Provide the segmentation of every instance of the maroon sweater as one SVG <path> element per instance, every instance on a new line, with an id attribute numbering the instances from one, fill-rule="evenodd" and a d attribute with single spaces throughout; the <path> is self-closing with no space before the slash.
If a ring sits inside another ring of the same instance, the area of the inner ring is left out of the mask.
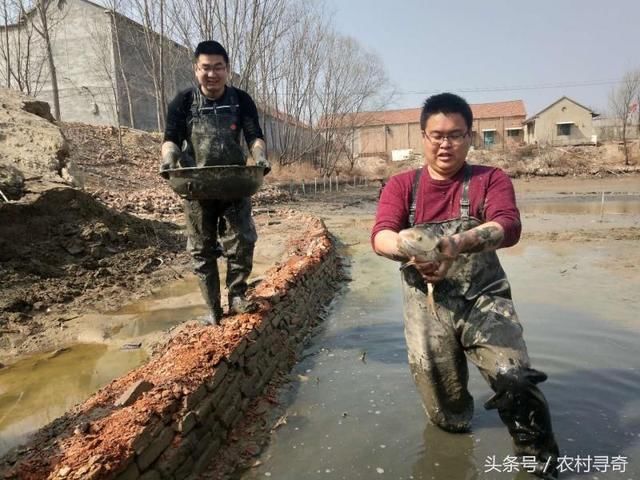
<path id="1" fill-rule="evenodd" d="M 519 241 L 521 230 L 520 214 L 517 207 L 512 183 L 508 176 L 500 169 L 491 167 L 474 165 L 469 187 L 470 215 L 484 222 L 495 221 L 504 228 L 504 238 L 501 248 L 514 245 Z M 460 199 L 462 191 L 464 172 L 464 167 L 453 177 L 447 180 L 435 180 L 430 177 L 428 169 L 424 167 L 417 191 L 415 220 L 415 224 L 439 222 L 456 218 L 460 216 Z M 408 227 L 410 200 L 410 194 L 417 169 L 392 176 L 381 194 L 371 237 L 372 244 L 376 234 L 384 229 L 396 232 Z"/>

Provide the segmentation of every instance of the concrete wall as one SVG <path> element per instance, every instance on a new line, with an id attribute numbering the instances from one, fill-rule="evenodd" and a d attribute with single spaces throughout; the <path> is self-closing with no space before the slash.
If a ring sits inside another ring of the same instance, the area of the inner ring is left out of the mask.
<path id="1" fill-rule="evenodd" d="M 156 355 L 145 365 L 105 387 L 72 412 L 41 430 L 27 446 L 15 450 L 0 460 L 0 476 L 5 479 L 117 479 L 121 480 L 182 479 L 200 472 L 215 460 L 234 425 L 241 418 L 253 398 L 259 395 L 276 371 L 289 369 L 301 351 L 319 314 L 333 296 L 340 274 L 339 260 L 324 224 L 317 219 L 306 217 L 303 222 L 308 228 L 292 242 L 293 250 L 286 262 L 270 270 L 256 290 L 255 299 L 260 305 L 256 314 L 231 317 L 221 326 L 212 327 L 192 326 L 183 328 L 171 341 L 164 351 Z"/>
<path id="2" fill-rule="evenodd" d="M 598 137 L 598 141 L 622 140 L 622 122 L 618 119 L 614 118 L 600 117 L 593 119 L 594 132 Z M 626 139 L 635 139 L 640 138 L 640 127 L 637 118 L 627 125 L 626 132 Z"/>
<path id="3" fill-rule="evenodd" d="M 566 98 L 564 98 L 539 114 L 534 120 L 535 124 L 532 131 L 527 137 L 527 143 L 536 143 L 554 145 L 570 145 L 590 143 L 591 137 L 595 132 L 593 126 L 591 111 L 581 106 Z M 570 135 L 558 135 L 558 122 L 572 122 Z M 530 131 L 531 127 L 527 130 Z"/>
<path id="4" fill-rule="evenodd" d="M 154 66 L 146 46 L 147 42 L 144 31 L 140 25 L 122 16 L 117 16 L 114 20 L 120 45 L 121 58 L 132 99 L 134 120 L 133 124 L 136 128 L 146 130 L 162 130 L 166 113 L 162 112 L 160 120 L 158 120 L 153 76 Z M 194 85 L 195 79 L 192 66 L 191 51 L 169 40 L 165 39 L 164 46 L 165 52 L 164 56 L 165 88 L 167 105 L 179 91 Z M 121 121 L 123 125 L 130 126 L 129 109 L 124 80 L 119 73 L 118 81 Z M 160 37 L 152 33 L 153 41 L 160 42 Z M 159 57 L 155 55 L 156 71 L 158 71 Z"/>
<path id="5" fill-rule="evenodd" d="M 269 156 L 277 156 L 283 154 L 283 152 L 290 152 L 294 151 L 306 160 L 311 160 L 320 139 L 317 133 L 311 128 L 306 126 L 294 124 L 291 122 L 286 122 L 270 114 L 266 113 L 258 107 L 259 116 L 261 125 L 267 146 Z"/>
<path id="6" fill-rule="evenodd" d="M 405 149 L 412 149 L 419 154 L 422 152 L 422 143 L 419 123 L 411 123 L 409 124 L 385 125 L 379 125 L 363 127 L 359 128 L 356 137 L 356 152 L 361 156 L 385 156 L 390 159 L 392 150 Z"/>
<path id="7" fill-rule="evenodd" d="M 58 81 L 61 116 L 61 120 L 103 125 L 117 125 L 118 109 L 121 125 L 148 130 L 158 130 L 158 121 L 151 63 L 142 26 L 120 15 L 110 15 L 104 7 L 80 0 L 68 0 L 62 12 L 50 7 L 53 52 Z M 172 41 L 165 39 L 166 103 L 170 101 L 178 91 L 192 85 L 194 80 L 190 51 Z M 52 103 L 50 76 L 44 54 L 43 42 L 37 35 L 33 35 L 32 45 L 34 69 L 42 65 L 41 82 L 45 84 L 32 93 L 39 99 Z M 120 39 L 122 63 L 130 87 L 135 123 L 130 122 L 128 102 L 116 48 L 116 38 Z M 10 31 L 15 45 L 15 36 L 20 35 L 24 46 L 26 39 L 26 29 L 14 27 Z M 154 35 L 155 42 L 159 42 L 159 35 Z M 161 115 L 161 123 L 164 123 L 164 111 Z M 0 65 L 0 71 L 4 71 L 4 65 Z"/>
<path id="8" fill-rule="evenodd" d="M 59 90 L 61 119 L 67 121 L 77 121 L 95 124 L 113 124 L 115 120 L 115 112 L 113 108 L 114 95 L 109 77 L 114 75 L 112 51 L 108 47 L 111 35 L 108 18 L 101 9 L 80 0 L 69 0 L 63 10 L 59 11 L 54 7 L 50 7 L 51 15 L 52 46 Z M 34 96 L 39 99 L 52 103 L 50 76 L 47 63 L 44 61 L 42 77 L 45 86 Z M 35 55 L 44 55 L 44 43 L 38 39 Z"/>
<path id="9" fill-rule="evenodd" d="M 363 127 L 358 129 L 357 153 L 361 156 L 376 154 L 386 154 L 387 150 L 385 142 L 386 133 L 385 131 L 386 127 L 382 125 Z"/>

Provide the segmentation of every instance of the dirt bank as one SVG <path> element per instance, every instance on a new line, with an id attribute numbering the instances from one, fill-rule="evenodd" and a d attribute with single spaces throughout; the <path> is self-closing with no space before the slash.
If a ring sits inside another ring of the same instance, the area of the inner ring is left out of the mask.
<path id="1" fill-rule="evenodd" d="M 93 309 L 105 311 L 120 305 L 125 298 L 129 300 L 149 293 L 154 288 L 182 275 L 189 263 L 183 248 L 185 241 L 182 233 L 175 225 L 155 220 L 144 220 L 125 213 L 114 212 L 95 200 L 86 193 L 72 188 L 60 188 L 45 191 L 32 203 L 13 203 L 0 205 L 0 274 L 4 285 L 0 293 L 0 359 L 5 363 L 14 355 L 58 348 L 71 339 L 64 335 L 65 323 L 86 310 Z M 50 335 L 51 330 L 58 331 L 59 335 Z"/>
<path id="2" fill-rule="evenodd" d="M 301 229 L 290 239 L 285 262 L 270 269 L 252 294 L 257 306 L 256 312 L 229 317 L 218 326 L 203 326 L 195 322 L 182 325 L 166 346 L 146 364 L 107 385 L 89 399 L 40 431 L 28 446 L 9 455 L 0 467 L 4 478 L 40 479 L 45 478 L 113 478 L 117 472 L 123 474 L 117 478 L 157 477 L 159 472 L 170 475 L 177 469 L 176 476 L 185 475 L 207 465 L 225 440 L 229 429 L 276 371 L 288 369 L 302 345 L 322 308 L 328 303 L 341 276 L 340 263 L 325 226 L 321 221 L 307 216 Z"/>

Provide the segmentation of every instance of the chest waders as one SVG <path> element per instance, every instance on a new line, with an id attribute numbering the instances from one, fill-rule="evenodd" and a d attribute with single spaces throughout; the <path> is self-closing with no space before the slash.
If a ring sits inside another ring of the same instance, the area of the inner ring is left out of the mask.
<path id="1" fill-rule="evenodd" d="M 184 200 L 188 239 L 187 248 L 193 258 L 203 296 L 212 312 L 214 322 L 218 323 L 222 315 L 219 275 L 217 261 L 220 253 L 217 247 L 220 238 L 227 263 L 226 282 L 230 303 L 232 298 L 244 297 L 247 287 L 247 281 L 252 269 L 254 247 L 257 239 L 256 229 L 251 214 L 251 202 L 248 197 L 233 201 L 211 200 Z M 246 165 L 246 158 L 240 146 L 240 114 L 236 90 L 227 86 L 223 98 L 216 102 L 207 101 L 198 89 L 194 89 L 193 101 L 191 106 L 190 135 L 187 148 L 197 166 L 236 165 Z"/>
<path id="2" fill-rule="evenodd" d="M 445 279 L 433 285 L 432 300 L 427 285 L 414 267 L 404 268 L 402 274 L 405 334 L 410 368 L 427 414 L 432 422 L 447 431 L 462 432 L 470 429 L 473 412 L 473 399 L 467 388 L 468 380 L 467 358 L 476 365 L 495 393 L 484 406 L 488 409 L 497 408 L 500 417 L 512 436 L 516 455 L 536 456 L 539 462 L 540 476 L 548 460 L 547 474 L 554 472 L 558 450 L 553 434 L 547 402 L 536 384 L 545 380 L 547 375 L 531 368 L 520 324 L 511 299 L 510 286 L 495 251 L 459 255 Z M 422 170 L 417 171 L 413 184 L 409 214 L 409 226 L 424 229 L 439 237 L 448 236 L 471 229 L 484 222 L 470 215 L 469 190 L 473 167 L 465 165 L 459 217 L 444 221 L 414 225 L 416 197 L 419 193 L 419 181 Z"/>

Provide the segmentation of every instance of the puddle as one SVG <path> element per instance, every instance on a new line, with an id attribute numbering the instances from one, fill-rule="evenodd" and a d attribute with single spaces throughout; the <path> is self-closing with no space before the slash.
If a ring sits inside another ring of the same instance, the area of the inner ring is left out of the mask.
<path id="1" fill-rule="evenodd" d="M 150 297 L 125 305 L 117 311 L 101 314 L 86 314 L 73 320 L 76 324 L 82 326 L 77 337 L 78 344 L 54 358 L 49 358 L 50 354 L 31 356 L 7 368 L 0 370 L 0 455 L 24 440 L 32 432 L 52 421 L 63 414 L 74 405 L 83 401 L 102 386 L 142 364 L 148 359 L 144 347 L 159 339 L 162 332 L 186 321 L 203 318 L 208 312 L 198 286 L 196 277 L 190 274 L 185 279 L 169 284 Z M 254 267 L 250 281 L 261 275 L 283 255 L 286 235 L 266 235 L 257 243 Z M 134 350 L 120 350 L 123 345 L 141 343 L 143 348 Z M 226 271 L 225 262 L 219 261 L 220 277 L 224 282 Z"/>
<path id="2" fill-rule="evenodd" d="M 122 375 L 146 360 L 146 353 L 142 350 L 127 350 L 111 349 L 105 345 L 91 344 L 79 344 L 56 355 L 50 353 L 30 357 L 0 371 L 0 455 L 13 446 L 23 441 L 31 433 L 62 415 L 74 405 L 83 401 L 92 393 L 118 376 Z"/>
<path id="3" fill-rule="evenodd" d="M 518 202 L 518 206 L 523 214 L 553 214 L 576 215 L 640 215 L 640 196 L 634 195 L 605 195 L 603 204 L 601 195 L 583 195 L 561 199 L 548 200 L 546 199 L 535 200 L 531 199 Z"/>
<path id="4" fill-rule="evenodd" d="M 485 411 L 482 406 L 491 392 L 475 368 L 471 366 L 469 388 L 475 399 L 476 412 L 471 434 L 452 435 L 428 425 L 409 371 L 402 323 L 400 280 L 396 263 L 373 256 L 368 241 L 370 220 L 363 217 L 356 222 L 340 217 L 326 219 L 326 223 L 348 247 L 352 258 L 351 283 L 336 303 L 320 334 L 304 352 L 305 358 L 293 371 L 306 379 L 282 391 L 288 422 L 276 430 L 267 449 L 261 454 L 259 466 L 238 474 L 240 479 L 373 479 L 534 479 L 526 473 L 485 474 L 489 457 L 494 456 L 499 464 L 512 452 L 510 436 L 494 411 Z M 569 463 L 579 456 L 622 457 L 624 471 L 582 474 L 579 478 L 640 478 L 640 345 L 640 329 L 636 313 L 640 300 L 637 275 L 626 285 L 602 265 L 602 260 L 621 253 L 585 244 L 562 246 L 536 243 L 500 253 L 513 287 L 514 297 L 533 364 L 550 375 L 542 388 L 550 403 L 557 439 Z M 579 477 L 566 471 L 561 478 Z M 634 248 L 630 241 L 623 248 Z"/>

